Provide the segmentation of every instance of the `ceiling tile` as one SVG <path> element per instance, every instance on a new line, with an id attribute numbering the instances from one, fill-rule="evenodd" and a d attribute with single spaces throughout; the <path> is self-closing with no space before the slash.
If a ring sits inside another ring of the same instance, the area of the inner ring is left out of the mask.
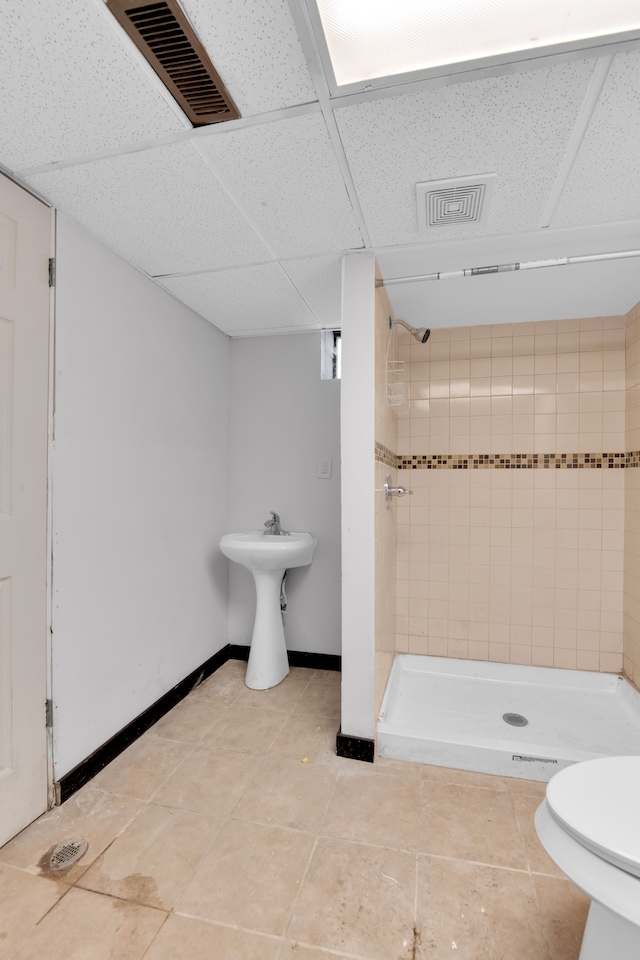
<path id="1" fill-rule="evenodd" d="M 3 5 L 0 39 L 0 97 L 1 161 L 14 170 L 93 153 L 109 148 L 135 143 L 185 129 L 184 124 L 140 63 L 139 57 L 126 38 L 118 36 L 119 26 L 102 4 L 83 0 L 29 0 L 25 2 Z"/>
<path id="2" fill-rule="evenodd" d="M 77 220 L 127 260 L 153 275 L 228 266 L 271 259 L 266 249 L 190 142 L 120 156 L 29 177 L 27 181 L 63 211 Z"/>
<path id="3" fill-rule="evenodd" d="M 554 228 L 589 223 L 622 221 L 640 217 L 640 52 L 617 53 L 553 219 Z"/>
<path id="4" fill-rule="evenodd" d="M 293 328 L 318 329 L 318 323 L 279 265 L 272 263 L 229 271 L 212 272 L 182 277 L 163 278 L 161 283 L 168 291 L 224 332 L 232 336 L 247 336 L 265 333 L 290 332 Z"/>
<path id="5" fill-rule="evenodd" d="M 247 203 L 256 224 L 281 257 L 337 251 L 363 244 L 323 117 L 316 113 L 230 131 L 199 141 L 243 202 Z"/>
<path id="6" fill-rule="evenodd" d="M 580 60 L 566 64 L 429 89 L 416 93 L 336 109 L 335 115 L 373 245 L 409 243 L 425 239 L 418 233 L 415 183 L 496 172 L 497 178 L 486 224 L 450 225 L 433 228 L 433 240 L 439 240 L 536 228 L 562 158 L 595 62 Z"/>
<path id="7" fill-rule="evenodd" d="M 253 115 L 317 99 L 294 23 L 286 0 L 241 0 L 180 0 L 224 83 L 243 116 Z"/>
<path id="8" fill-rule="evenodd" d="M 284 262 L 283 266 L 322 327 L 339 329 L 341 325 L 342 256 L 325 257 L 303 258 Z"/>

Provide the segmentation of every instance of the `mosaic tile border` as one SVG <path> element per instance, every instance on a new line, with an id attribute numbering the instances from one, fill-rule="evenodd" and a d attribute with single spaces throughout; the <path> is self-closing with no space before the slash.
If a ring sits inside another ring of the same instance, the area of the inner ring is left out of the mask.
<path id="1" fill-rule="evenodd" d="M 628 453 L 596 453 L 540 454 L 533 453 L 523 454 L 413 455 L 398 455 L 397 462 L 398 469 L 521 469 L 614 469 L 640 467 L 640 450 Z"/>
<path id="2" fill-rule="evenodd" d="M 391 467 L 404 470 L 423 469 L 431 470 L 440 469 L 619 469 L 640 467 L 640 450 L 624 453 L 579 453 L 557 454 L 550 453 L 504 454 L 470 454 L 396 455 L 382 444 L 375 442 L 375 459 Z"/>
<path id="3" fill-rule="evenodd" d="M 383 463 L 393 468 L 398 468 L 400 458 L 385 446 L 377 441 L 375 441 L 375 460 Z"/>

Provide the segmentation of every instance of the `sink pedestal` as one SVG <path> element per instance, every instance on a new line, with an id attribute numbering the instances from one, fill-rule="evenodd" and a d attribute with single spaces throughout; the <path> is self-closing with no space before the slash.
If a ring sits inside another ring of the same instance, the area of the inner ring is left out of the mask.
<path id="1" fill-rule="evenodd" d="M 256 590 L 256 611 L 245 683 L 249 688 L 258 690 L 271 688 L 281 682 L 289 672 L 288 658 L 284 633 L 280 603 L 281 585 L 285 570 L 268 570 L 252 569 Z"/>
<path id="2" fill-rule="evenodd" d="M 265 535 L 260 530 L 245 533 L 227 534 L 220 539 L 220 549 L 225 556 L 252 571 L 256 589 L 256 611 L 249 658 L 245 682 L 248 687 L 257 690 L 268 689 L 280 683 L 289 673 L 288 658 L 282 620 L 280 601 L 282 580 L 287 569 L 311 564 L 316 541 L 309 533 L 294 532 L 284 535 Z"/>

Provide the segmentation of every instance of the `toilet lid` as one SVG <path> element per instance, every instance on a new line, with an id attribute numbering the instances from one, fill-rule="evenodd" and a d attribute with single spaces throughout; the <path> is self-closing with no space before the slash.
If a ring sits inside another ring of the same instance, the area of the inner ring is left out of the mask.
<path id="1" fill-rule="evenodd" d="M 557 773 L 548 784 L 546 795 L 549 808 L 556 821 L 577 841 L 592 852 L 628 873 L 640 877 L 640 756 L 599 758 L 575 764 Z"/>

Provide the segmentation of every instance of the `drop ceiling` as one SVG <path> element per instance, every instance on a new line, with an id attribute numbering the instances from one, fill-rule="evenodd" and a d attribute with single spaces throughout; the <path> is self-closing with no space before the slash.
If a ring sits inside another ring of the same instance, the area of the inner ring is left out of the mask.
<path id="1" fill-rule="evenodd" d="M 340 327 L 341 258 L 345 251 L 373 250 L 385 280 L 508 262 L 640 249 L 640 52 L 637 41 L 595 47 L 576 56 L 564 55 L 343 93 L 330 89 L 304 0 L 182 0 L 182 6 L 241 114 L 241 119 L 194 129 L 101 0 L 23 0 L 0 11 L 0 166 L 232 338 Z M 459 280 L 407 283 L 387 288 L 396 313 L 418 327 L 626 312 L 640 297 L 640 258 Z M 420 232 L 416 204 L 416 183 L 496 174 L 488 210 L 479 222 L 448 223 Z"/>

